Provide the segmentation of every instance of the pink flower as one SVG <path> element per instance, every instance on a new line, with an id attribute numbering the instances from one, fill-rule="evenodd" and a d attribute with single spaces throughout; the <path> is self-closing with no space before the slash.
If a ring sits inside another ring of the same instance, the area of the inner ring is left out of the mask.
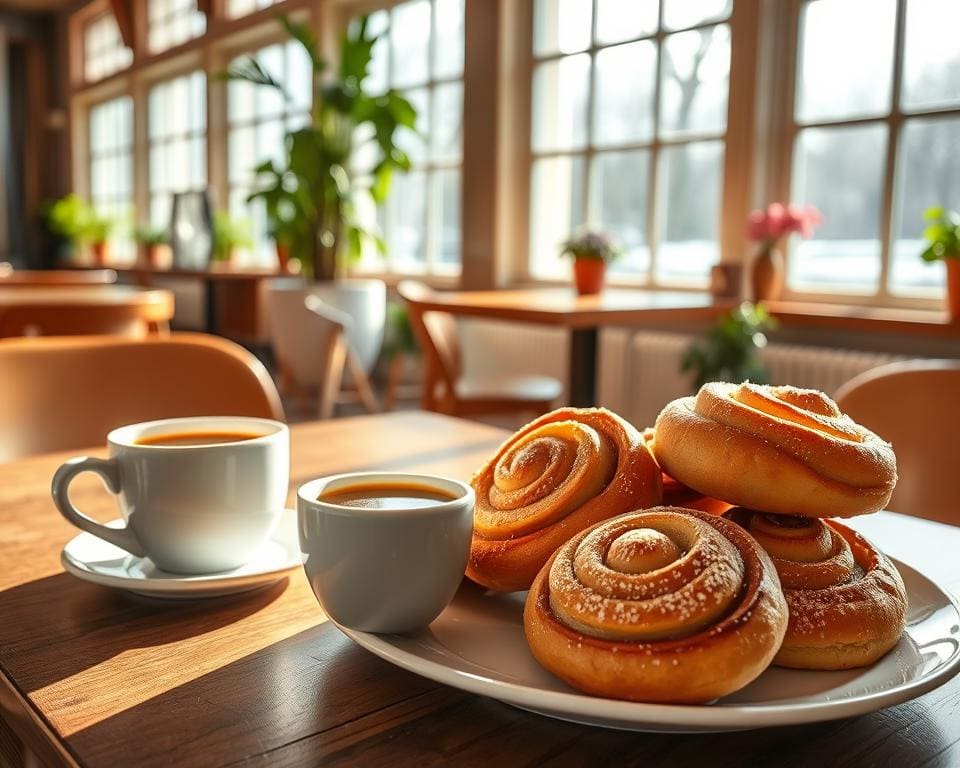
<path id="1" fill-rule="evenodd" d="M 790 222 L 787 216 L 787 209 L 780 203 L 771 203 L 767 208 L 768 230 L 769 238 L 774 240 L 790 231 Z"/>
<path id="2" fill-rule="evenodd" d="M 783 236 L 796 232 L 806 239 L 812 236 L 814 228 L 822 222 L 823 218 L 821 214 L 815 207 L 808 205 L 801 206 L 797 205 L 784 206 L 780 203 L 772 203 L 764 210 L 754 210 L 749 215 L 747 225 L 747 234 L 750 239 L 771 244 Z"/>
<path id="3" fill-rule="evenodd" d="M 768 239 L 768 227 L 767 218 L 765 212 L 761 210 L 755 210 L 750 213 L 748 218 L 747 233 L 749 238 L 754 241 L 760 241 Z"/>

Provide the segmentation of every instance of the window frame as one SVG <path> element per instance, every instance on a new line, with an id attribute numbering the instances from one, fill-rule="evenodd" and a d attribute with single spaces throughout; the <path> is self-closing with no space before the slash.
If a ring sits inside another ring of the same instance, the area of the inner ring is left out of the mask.
<path id="1" fill-rule="evenodd" d="M 581 219 L 589 223 L 594 160 L 600 155 L 644 151 L 649 155 L 649 166 L 647 172 L 647 206 L 644 212 L 644 235 L 650 254 L 649 270 L 641 277 L 607 271 L 608 281 L 615 285 L 656 289 L 703 291 L 709 286 L 709 273 L 701 280 L 658 280 L 656 274 L 658 253 L 662 242 L 660 231 L 665 208 L 659 194 L 661 190 L 662 156 L 665 150 L 699 143 L 718 141 L 723 143 L 724 153 L 721 174 L 720 208 L 717 212 L 717 249 L 721 254 L 717 263 L 722 262 L 722 233 L 724 215 L 723 190 L 728 174 L 727 143 L 731 133 L 730 82 L 734 79 L 733 64 L 733 7 L 727 17 L 700 22 L 692 26 L 668 30 L 663 27 L 664 0 L 659 0 L 657 29 L 653 33 L 630 37 L 611 43 L 597 43 L 597 0 L 591 0 L 590 44 L 581 51 L 570 53 L 555 52 L 539 55 L 534 52 L 533 33 L 530 38 L 530 81 L 538 67 L 576 55 L 587 54 L 590 58 L 587 98 L 585 109 L 586 133 L 583 148 L 534 150 L 532 129 L 526 139 L 530 149 L 526 173 L 532 177 L 534 165 L 540 159 L 566 157 L 583 159 L 584 170 Z M 730 29 L 730 72 L 728 80 L 726 122 L 722 132 L 689 132 L 673 137 L 663 137 L 660 125 L 664 42 L 673 35 L 724 26 Z M 599 147 L 595 144 L 593 112 L 597 87 L 597 55 L 602 51 L 645 41 L 656 44 L 656 62 L 652 95 L 653 109 L 653 129 L 649 140 L 624 142 Z M 533 247 L 530 214 L 533 205 L 528 204 L 526 278 L 535 282 L 557 282 L 562 279 L 533 274 Z M 533 108 L 531 84 L 530 113 Z"/>
<path id="2" fill-rule="evenodd" d="M 896 191 L 898 156 L 906 123 L 915 118 L 960 116 L 960 104 L 954 107 L 914 110 L 904 110 L 901 101 L 903 81 L 907 4 L 906 0 L 896 0 L 890 103 L 890 110 L 883 115 L 848 119 L 830 119 L 801 122 L 796 115 L 797 85 L 801 29 L 801 17 L 804 6 L 817 0 L 788 0 L 779 10 L 778 25 L 783 31 L 779 48 L 780 60 L 776 65 L 783 74 L 778 80 L 786 85 L 772 101 L 781 125 L 772 157 L 780 157 L 775 177 L 768 184 L 769 200 L 790 200 L 793 180 L 794 155 L 799 137 L 804 130 L 810 128 L 881 125 L 885 127 L 887 141 L 880 194 L 879 236 L 880 244 L 880 268 L 877 291 L 868 293 L 854 293 L 847 291 L 816 291 L 795 289 L 784 283 L 783 300 L 817 303 L 898 308 L 941 309 L 944 299 L 933 292 L 926 294 L 906 295 L 890 291 L 888 283 L 895 235 Z M 784 252 L 787 268 L 794 251 L 794 238 L 785 245 Z"/>
<path id="3" fill-rule="evenodd" d="M 349 266 L 348 272 L 359 277 L 371 277 L 394 281 L 407 277 L 426 280 L 433 284 L 449 287 L 457 285 L 463 273 L 465 253 L 464 233 L 465 229 L 464 183 L 465 149 L 464 137 L 465 125 L 462 125 L 459 159 L 455 162 L 444 160 L 437 161 L 428 157 L 421 163 L 412 163 L 411 171 L 424 172 L 426 189 L 425 234 L 426 256 L 423 270 L 405 271 L 394 268 L 388 259 L 381 259 L 381 264 L 375 267 Z M 430 237 L 432 219 L 437 215 L 431 203 L 431 185 L 436 171 L 457 170 L 460 176 L 460 224 L 459 265 L 437 264 L 434 239 Z M 432 70 L 435 45 L 435 27 L 434 0 L 430 0 L 431 8 L 431 26 L 428 51 L 430 66 L 427 80 L 409 88 L 413 90 L 425 89 L 430 93 L 431 105 L 430 121 L 433 121 L 433 93 L 438 86 L 455 83 L 461 84 L 461 120 L 463 124 L 467 97 L 466 70 L 467 6 L 471 0 L 464 0 L 464 64 L 459 76 L 437 78 Z M 341 0 L 334 7 L 333 26 L 338 36 L 345 32 L 352 20 L 358 16 L 383 11 L 391 12 L 397 6 L 403 4 L 407 0 Z M 387 80 L 389 84 L 393 67 L 393 55 L 389 55 L 387 65 Z M 387 217 L 391 216 L 389 206 L 386 210 Z M 389 217 L 385 229 L 390 229 Z M 386 239 L 386 231 L 382 233 Z"/>

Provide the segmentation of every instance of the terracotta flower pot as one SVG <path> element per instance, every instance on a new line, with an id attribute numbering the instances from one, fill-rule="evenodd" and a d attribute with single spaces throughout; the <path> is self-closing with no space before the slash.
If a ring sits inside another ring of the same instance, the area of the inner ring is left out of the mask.
<path id="1" fill-rule="evenodd" d="M 946 271 L 947 293 L 946 297 L 948 314 L 952 322 L 960 323 L 960 258 L 950 258 L 945 260 Z"/>
<path id="2" fill-rule="evenodd" d="M 105 266 L 108 262 L 110 257 L 110 245 L 109 241 L 91 243 L 90 249 L 94 266 L 101 267 Z"/>
<path id="3" fill-rule="evenodd" d="M 276 241 L 275 243 L 278 268 L 280 272 L 285 273 L 289 272 L 289 248 L 286 244 Z"/>
<path id="4" fill-rule="evenodd" d="M 172 252 L 170 246 L 164 243 L 147 244 L 143 248 L 143 260 L 146 267 L 153 269 L 158 269 L 169 268 L 172 262 Z"/>
<path id="5" fill-rule="evenodd" d="M 779 299 L 783 289 L 784 281 L 784 260 L 781 252 L 773 247 L 760 252 L 755 256 L 751 266 L 751 283 L 754 301 Z"/>
<path id="6" fill-rule="evenodd" d="M 599 294 L 604 288 L 606 264 L 602 259 L 590 258 L 575 258 L 573 264 L 575 286 L 578 294 L 583 296 Z"/>

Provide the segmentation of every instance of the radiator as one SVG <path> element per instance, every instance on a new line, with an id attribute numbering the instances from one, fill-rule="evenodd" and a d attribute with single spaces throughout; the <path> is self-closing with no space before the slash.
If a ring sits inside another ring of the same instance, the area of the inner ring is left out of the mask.
<path id="1" fill-rule="evenodd" d="M 629 369 L 624 373 L 628 378 L 622 390 L 627 394 L 618 405 L 620 412 L 638 426 L 652 424 L 664 404 L 670 400 L 689 394 L 691 388 L 689 374 L 680 374 L 681 358 L 695 337 L 686 334 L 639 332 L 633 335 Z M 905 358 L 901 356 L 860 351 L 785 344 L 771 344 L 759 352 L 770 383 L 818 389 L 831 394 L 851 378 L 871 368 Z"/>

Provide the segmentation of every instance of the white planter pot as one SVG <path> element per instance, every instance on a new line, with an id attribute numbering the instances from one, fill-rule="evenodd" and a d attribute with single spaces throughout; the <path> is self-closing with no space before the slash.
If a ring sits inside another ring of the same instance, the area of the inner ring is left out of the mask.
<path id="1" fill-rule="evenodd" d="M 308 285 L 297 279 L 281 279 L 271 282 L 268 289 L 271 293 L 282 292 L 284 301 L 293 301 L 302 304 L 307 295 L 314 294 L 330 306 L 350 316 L 352 321 L 346 335 L 365 371 L 369 373 L 377 361 L 383 342 L 386 318 L 386 287 L 383 281 L 374 279 L 344 279 L 323 283 Z M 275 334 L 291 334 L 303 336 L 303 328 L 274 328 L 270 333 L 275 339 Z"/>

